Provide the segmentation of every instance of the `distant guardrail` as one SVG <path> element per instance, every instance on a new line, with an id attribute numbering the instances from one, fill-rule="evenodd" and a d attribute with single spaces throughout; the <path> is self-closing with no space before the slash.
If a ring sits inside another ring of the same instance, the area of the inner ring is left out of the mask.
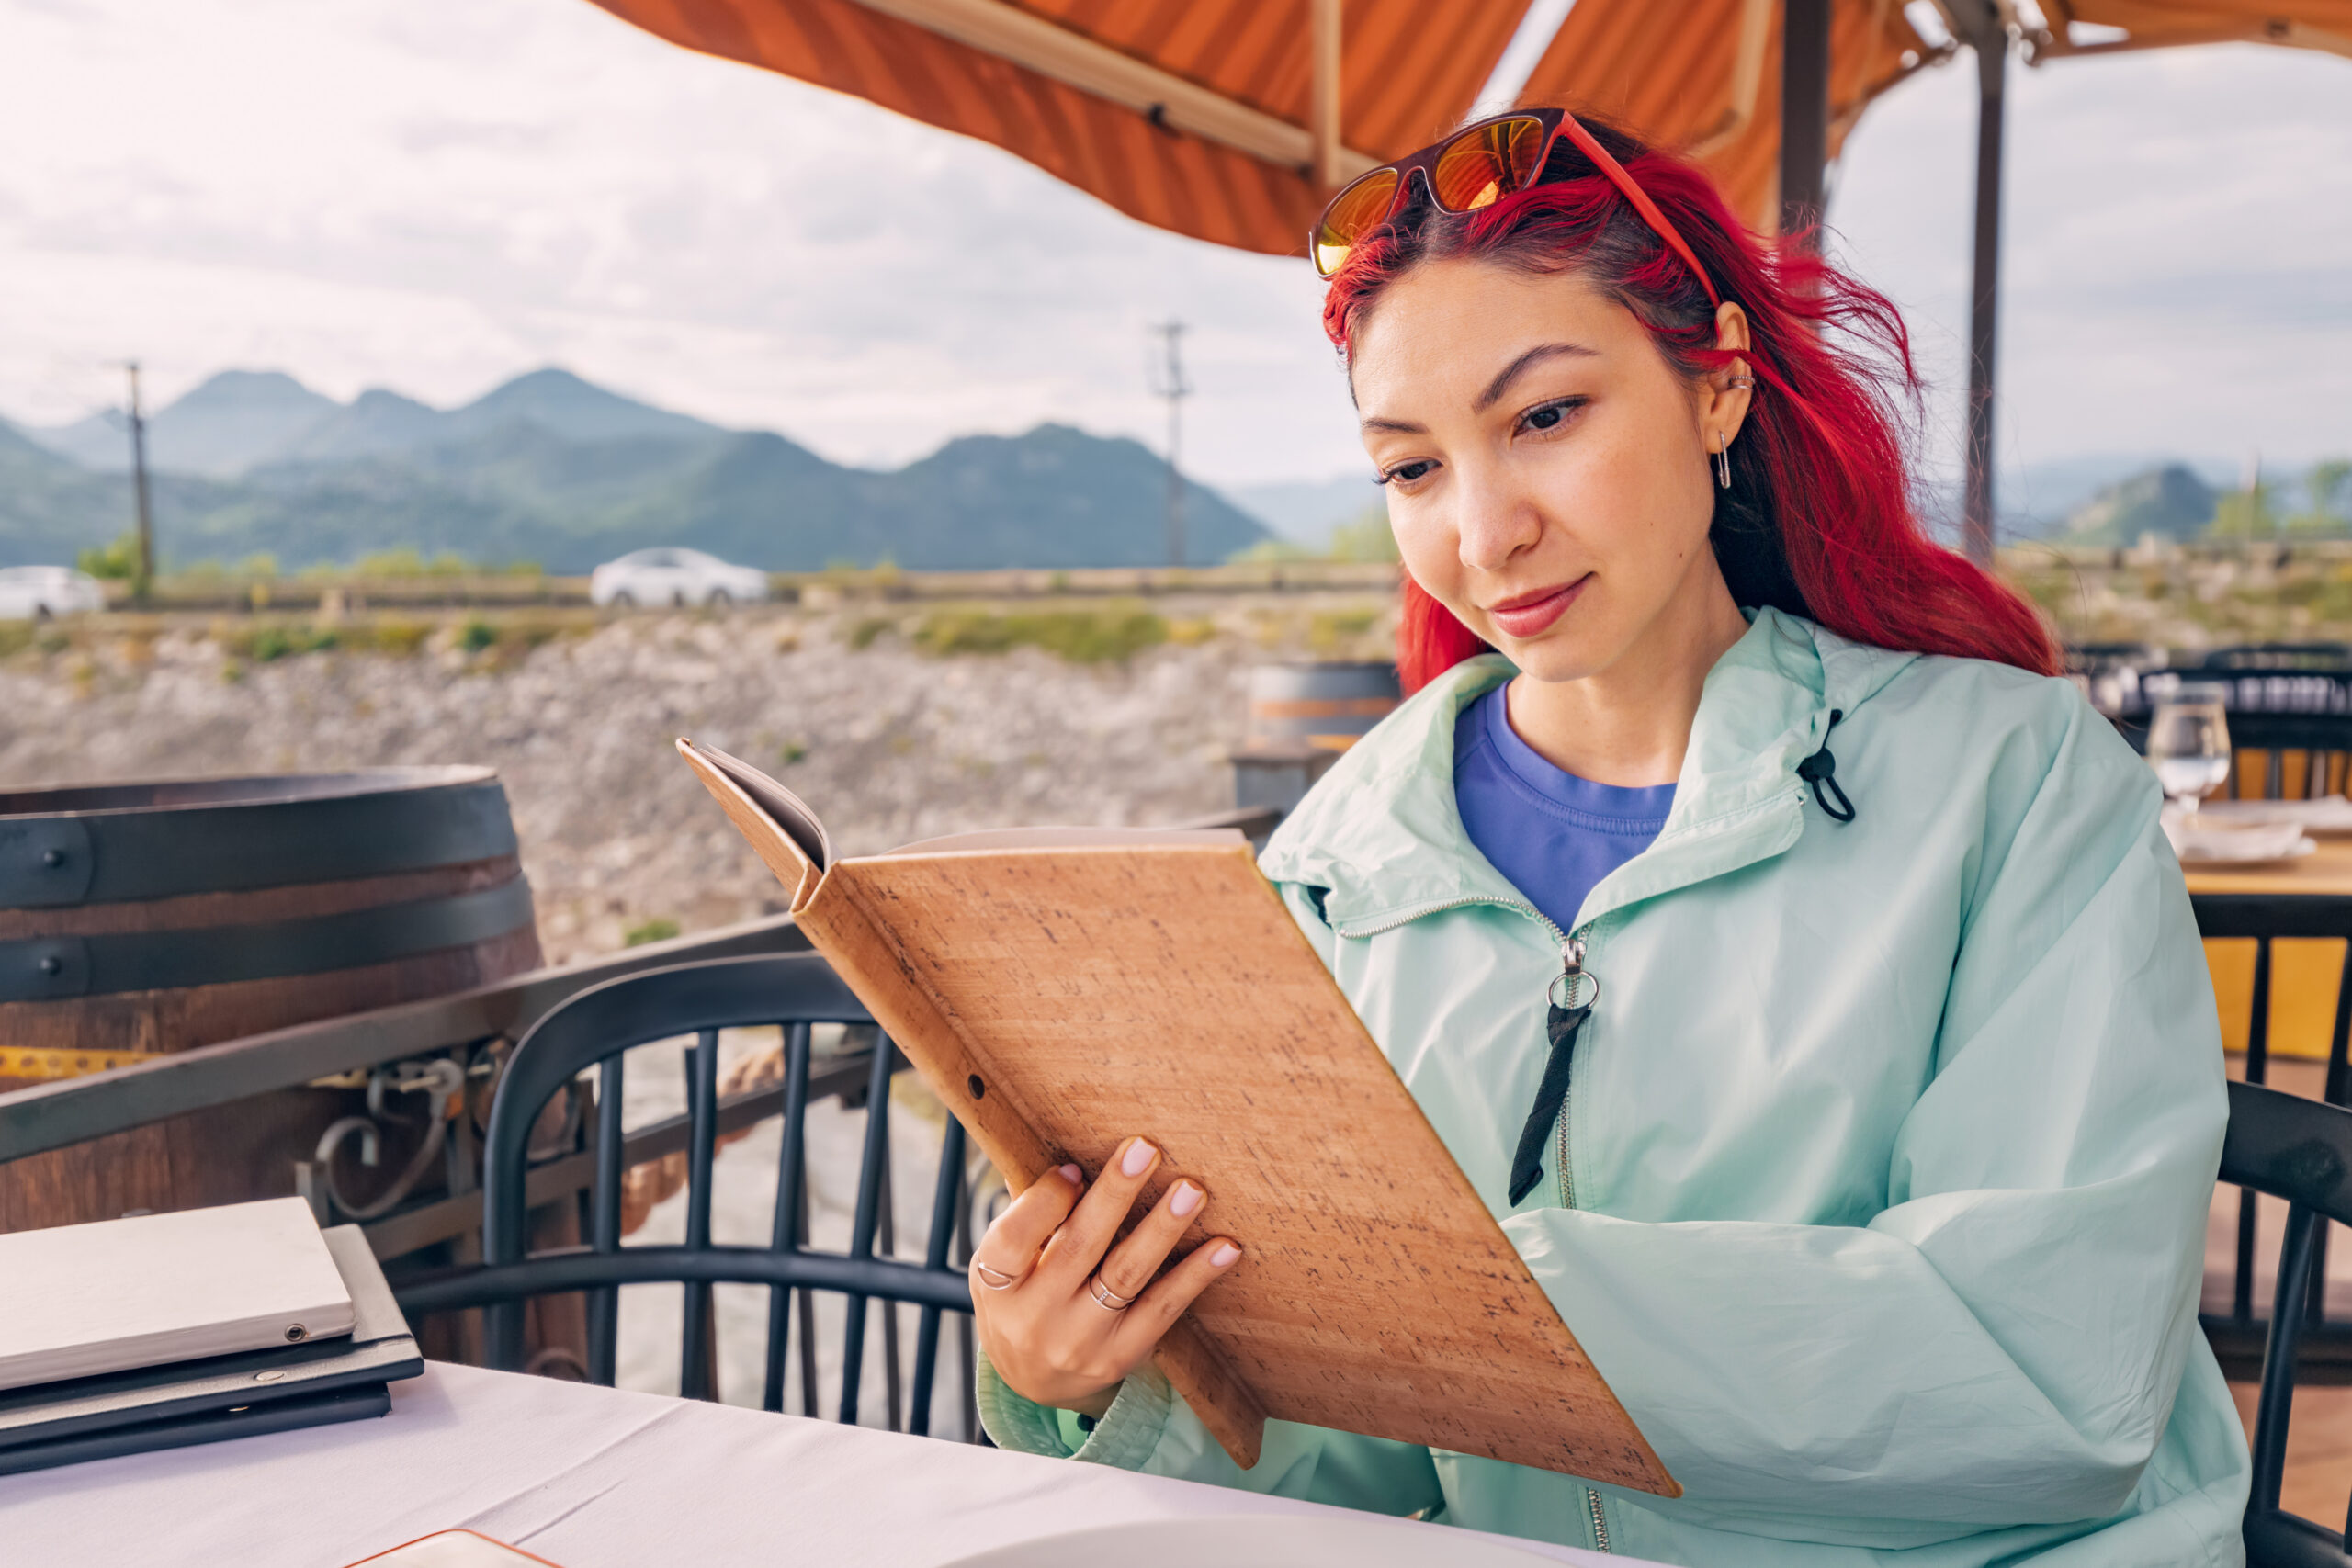
<path id="1" fill-rule="evenodd" d="M 1150 597 L 1167 594 L 1250 592 L 1388 592 L 1398 580 L 1394 563 L 1292 561 L 1182 568 L 1008 569 L 967 571 L 902 571 L 886 569 L 770 574 L 775 599 L 819 610 L 847 603 L 1076 597 Z M 407 578 L 307 576 L 254 579 L 222 576 L 158 578 L 148 607 L 154 612 L 317 613 L 332 604 L 338 610 L 509 608 L 587 605 L 589 580 L 583 576 L 481 573 Z M 110 609 L 130 609 L 130 584 L 114 581 L 106 584 Z"/>

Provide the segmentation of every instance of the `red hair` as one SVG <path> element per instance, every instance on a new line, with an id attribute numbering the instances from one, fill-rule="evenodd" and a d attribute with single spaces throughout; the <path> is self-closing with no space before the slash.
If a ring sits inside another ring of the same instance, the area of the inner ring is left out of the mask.
<path id="1" fill-rule="evenodd" d="M 1927 536 L 1917 513 L 1904 449 L 1902 407 L 1916 407 L 1920 388 L 1903 321 L 1893 302 L 1797 244 L 1776 247 L 1738 222 L 1705 173 L 1590 118 L 1586 123 L 1687 241 L 1723 294 L 1746 310 L 1753 347 L 1736 355 L 1714 348 L 1714 312 L 1699 280 L 1611 185 L 1564 138 L 1537 185 L 1473 213 L 1408 215 L 1359 243 L 1331 279 L 1323 310 L 1327 333 L 1344 353 L 1388 283 L 1437 260 L 1477 260 L 1534 273 L 1576 272 L 1632 310 L 1680 373 L 1694 377 L 1742 358 L 1758 385 L 1733 455 L 1734 486 L 1717 492 L 1711 540 L 1736 602 L 1804 615 L 1845 637 L 1883 648 L 1987 660 L 2049 675 L 2062 667 L 2047 626 L 2022 595 Z M 1398 634 L 1398 671 L 1408 693 L 1486 646 L 1407 574 Z"/>

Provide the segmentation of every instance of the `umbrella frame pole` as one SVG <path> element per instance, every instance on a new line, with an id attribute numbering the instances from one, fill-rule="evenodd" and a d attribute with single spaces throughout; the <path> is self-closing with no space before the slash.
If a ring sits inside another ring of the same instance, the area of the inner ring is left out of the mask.
<path id="1" fill-rule="evenodd" d="M 1980 88 L 1970 344 L 1971 352 L 1963 520 L 1965 550 L 1971 558 L 1988 567 L 1994 562 L 1996 539 L 1995 470 L 1995 389 L 2007 35 L 1996 19 L 1973 40 L 1978 58 Z"/>
<path id="2" fill-rule="evenodd" d="M 1825 210 L 1825 175 L 1828 147 L 1831 0 L 1785 0 L 1783 17 L 1781 129 L 1780 167 L 1782 235 L 1806 234 L 1818 225 Z"/>

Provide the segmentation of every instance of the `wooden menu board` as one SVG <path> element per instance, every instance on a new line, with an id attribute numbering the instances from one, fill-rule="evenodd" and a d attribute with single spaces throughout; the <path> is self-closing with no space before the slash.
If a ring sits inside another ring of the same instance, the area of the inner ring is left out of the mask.
<path id="1" fill-rule="evenodd" d="M 1161 1343 L 1158 1365 L 1238 1464 L 1255 1464 L 1266 1418 L 1331 1427 L 1566 1472 L 1671 1496 L 1676 1485 L 1487 1210 L 1234 832 L 1035 829 L 931 840 L 880 856 L 835 861 L 817 817 L 786 790 L 741 761 L 681 739 L 680 751 L 792 896 L 795 919 L 1017 1190 L 1067 1159 L 1096 1173 L 1125 1135 L 1144 1134 L 1166 1154 L 1145 1203 L 1179 1173 L 1206 1185 L 1219 1230 L 1244 1244 L 1244 1260 L 1209 1288 Z"/>

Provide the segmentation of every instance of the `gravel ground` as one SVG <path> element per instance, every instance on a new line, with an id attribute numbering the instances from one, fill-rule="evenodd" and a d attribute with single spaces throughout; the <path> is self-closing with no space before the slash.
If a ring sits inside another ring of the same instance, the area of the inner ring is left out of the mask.
<path id="1" fill-rule="evenodd" d="M 943 833 L 1015 825 L 1140 825 L 1181 819 L 1231 804 L 1226 750 L 1242 736 L 1246 667 L 1264 654 L 1235 637 L 1151 649 L 1123 663 L 1075 665 L 1030 647 L 1001 654 L 932 658 L 889 634 L 853 649 L 840 623 L 782 612 L 624 618 L 507 659 L 443 645 L 401 659 L 376 653 L 311 653 L 259 663 L 233 660 L 199 630 L 109 643 L 0 664 L 0 787 L 409 763 L 480 763 L 498 770 L 509 795 L 550 963 L 620 948 L 631 926 L 667 919 L 692 931 L 780 909 L 784 896 L 670 749 L 684 734 L 770 768 L 821 814 L 840 852 L 859 854 Z"/>

